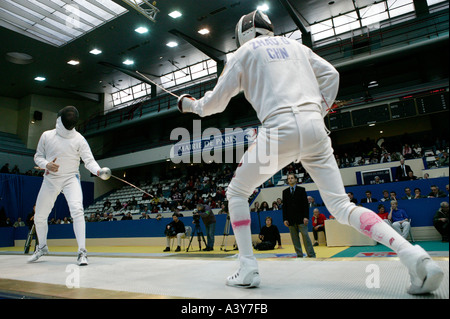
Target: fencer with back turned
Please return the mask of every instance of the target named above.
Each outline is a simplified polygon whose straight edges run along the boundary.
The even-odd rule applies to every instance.
[[[44,132],[40,137],[34,158],[36,164],[41,168],[45,168],[44,178],[37,198],[34,218],[39,245],[33,255],[29,258],[28,262],[34,262],[44,255],[48,253],[47,241],[48,225],[48,217],[59,194],[63,192],[67,202],[73,222],[73,227],[78,246],[78,254],[77,261],[78,265],[88,265],[85,235],[85,224],[83,204],[83,197],[80,179],[79,167],[81,158],[89,171],[104,180],[108,179],[111,175],[110,168],[101,168],[94,158],[90,148],[86,140],[75,128],[79,118],[79,111],[73,106],[66,106],[58,112],[56,128]]]
[[[236,27],[236,37],[238,49],[229,60],[214,89],[205,93],[204,97],[198,100],[186,94],[179,97],[178,107],[182,113],[195,113],[202,117],[224,111],[232,97],[243,91],[246,98],[255,110],[262,125],[254,144],[250,146],[242,158],[228,187],[227,194],[231,222],[239,250],[239,269],[225,280],[227,285],[246,288],[259,286],[261,280],[251,241],[250,216],[248,198],[256,188],[289,163],[301,161],[303,166],[313,179],[328,210],[340,223],[350,225],[357,230],[397,252],[401,262],[407,267],[411,281],[407,290],[410,294],[428,293],[438,288],[443,278],[443,272],[422,247],[412,245],[378,217],[376,213],[364,207],[357,207],[347,196],[323,119],[336,99],[339,86],[339,75],[334,67],[307,47],[294,40],[274,35],[274,28],[267,15],[259,11],[255,11],[242,17]],[[271,160],[277,164],[262,169],[266,160],[262,161],[258,154],[264,154],[261,150],[269,150],[272,143],[277,144],[278,152],[270,152]]]

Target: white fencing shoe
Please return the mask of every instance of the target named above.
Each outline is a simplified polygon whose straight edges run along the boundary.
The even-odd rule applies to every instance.
[[[81,249],[78,251],[78,255],[77,262],[79,266],[84,266],[88,265],[87,252],[85,249]]]
[[[235,287],[244,288],[254,288],[260,286],[260,278],[258,269],[253,267],[242,267],[234,274],[226,278],[226,285]]]
[[[49,251],[47,246],[46,244],[43,248],[37,247],[36,251],[33,254],[28,260],[28,262],[34,262],[38,260],[38,259],[44,255],[48,254]]]
[[[440,285],[444,276],[442,269],[434,262],[426,251],[421,247],[415,244],[415,246],[401,250],[398,255],[402,263],[408,268],[411,281],[410,285],[407,289],[408,293],[413,295],[429,293],[437,289]]]

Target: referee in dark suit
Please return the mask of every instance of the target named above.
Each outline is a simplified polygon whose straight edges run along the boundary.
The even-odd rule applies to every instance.
[[[291,173],[286,176],[290,188],[285,189],[282,194],[283,200],[283,204],[282,208],[284,225],[289,228],[290,234],[297,256],[298,257],[302,258],[303,254],[299,234],[301,232],[304,245],[305,245],[307,256],[314,258],[316,257],[312,243],[308,233],[309,209],[306,191],[303,187],[297,186],[297,179],[295,174]]]

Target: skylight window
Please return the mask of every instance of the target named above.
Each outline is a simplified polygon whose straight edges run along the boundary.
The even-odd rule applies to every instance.
[[[68,43],[105,23],[110,21],[128,11],[128,10],[111,0],[92,1],[88,0],[75,0],[71,1],[51,0],[2,0],[0,3],[0,16],[1,26],[48,44],[58,47],[62,46]]]

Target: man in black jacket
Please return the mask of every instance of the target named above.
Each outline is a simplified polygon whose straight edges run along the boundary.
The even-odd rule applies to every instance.
[[[308,233],[309,210],[307,196],[305,189],[303,187],[297,186],[297,177],[291,173],[287,177],[289,187],[283,191],[283,219],[285,226],[289,228],[290,234],[297,256],[298,257],[302,258],[303,254],[299,234],[301,232],[303,241],[308,257],[316,257],[312,243]]]
[[[166,241],[167,243],[164,252],[169,251],[170,251],[170,238],[172,238],[176,237],[177,239],[177,247],[175,251],[177,252],[181,250],[180,246],[181,244],[181,238],[185,238],[185,232],[186,232],[184,223],[179,219],[177,214],[175,213],[172,215],[173,221],[166,226],[165,234],[166,236]]]
[[[405,163],[405,159],[402,158],[400,161],[400,167],[399,165],[396,169],[396,181],[404,181],[409,180],[408,174],[410,173],[408,172],[412,172],[412,170],[409,165],[406,165]]]

